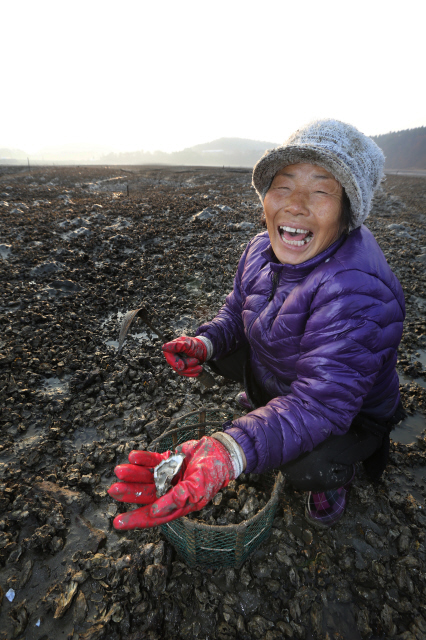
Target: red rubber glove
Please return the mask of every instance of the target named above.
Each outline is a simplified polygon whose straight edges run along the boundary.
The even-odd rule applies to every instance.
[[[122,464],[115,467],[115,475],[122,481],[111,485],[108,491],[109,495],[119,501],[138,504],[149,504],[153,502],[157,499],[153,473],[155,468],[162,460],[167,459],[171,454],[170,450],[162,454],[153,452],[141,451],[130,451],[129,458],[130,464]]]
[[[198,338],[182,336],[162,346],[164,355],[169,365],[179,374],[188,377],[197,377],[202,371],[201,364],[207,359],[207,348],[203,341]]]
[[[183,453],[186,457],[179,473],[174,479],[177,483],[161,498],[156,498],[153,470],[157,464],[171,455],[170,451],[162,454],[140,451],[132,451],[128,457],[131,464],[119,465],[115,470],[117,476],[125,482],[113,484],[108,491],[109,495],[120,501],[148,505],[139,509],[118,515],[114,520],[113,524],[116,529],[122,530],[154,527],[201,509],[223,488],[235,477],[234,469],[230,455],[225,447],[215,438],[205,436],[200,440],[188,441],[177,447],[176,453]]]

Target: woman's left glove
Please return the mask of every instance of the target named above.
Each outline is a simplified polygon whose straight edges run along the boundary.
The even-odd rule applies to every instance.
[[[171,451],[161,454],[144,451],[132,451],[129,455],[130,464],[119,465],[114,471],[122,482],[114,483],[107,492],[118,501],[147,505],[136,510],[121,514],[115,518],[113,524],[116,529],[124,530],[138,528],[147,528],[163,524],[192,512],[202,509],[217,493],[236,477],[235,464],[228,449],[214,437],[205,436],[200,440],[191,440],[177,447],[176,452],[186,456],[179,473],[174,479],[175,485],[163,496],[157,499],[153,473],[154,467],[171,455]]]

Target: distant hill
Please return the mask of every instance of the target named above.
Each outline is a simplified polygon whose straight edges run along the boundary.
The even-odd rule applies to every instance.
[[[109,164],[128,165],[151,164],[240,167],[253,167],[266,150],[278,146],[280,143],[238,138],[220,138],[215,140],[170,153],[159,151],[150,152],[142,151],[115,153],[106,153],[105,148],[86,145],[68,145],[52,149],[44,149],[38,153],[30,155],[21,150],[0,148],[0,164],[26,164],[28,155],[31,165],[56,163],[61,164]],[[426,169],[426,126],[418,128],[389,133],[372,137],[383,150],[386,157],[385,169],[395,170]]]
[[[278,143],[237,138],[221,138],[210,142],[193,146],[180,151],[171,153],[157,152],[140,152],[116,154],[109,154],[101,158],[102,162],[113,164],[134,164],[157,163],[191,165],[230,166],[253,167],[265,150],[278,146]],[[396,170],[419,169],[426,169],[426,126],[372,137],[384,152],[386,159],[385,168]]]
[[[27,155],[24,151],[17,149],[12,149],[8,148],[0,147],[0,164],[23,164],[27,162]]]
[[[113,153],[103,156],[100,161],[106,164],[152,164],[156,163],[178,165],[217,166],[227,166],[252,167],[263,154],[266,149],[276,147],[278,143],[238,138],[221,138],[216,140],[186,148],[180,151],[169,153],[159,151],[151,152],[142,151],[127,153]]]
[[[108,153],[110,149],[104,145],[104,146],[85,143],[71,143],[62,145],[59,147],[46,147],[40,150],[37,154],[37,161],[43,160],[48,163],[52,161],[55,162],[58,160],[61,162],[66,162],[70,164],[76,164],[80,163],[91,164],[96,163],[102,155]]]
[[[417,128],[394,132],[372,137],[373,139],[383,151],[386,158],[385,169],[401,170],[416,169],[421,169],[426,170],[426,126]]]

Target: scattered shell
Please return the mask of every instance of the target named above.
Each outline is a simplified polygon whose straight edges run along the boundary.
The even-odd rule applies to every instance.
[[[74,581],[70,581],[70,583],[66,586],[57,603],[57,606],[54,615],[54,619],[58,619],[63,616],[70,606],[74,597],[77,592],[78,588],[78,583]]]
[[[11,618],[15,628],[14,631],[14,637],[17,637],[21,635],[27,626],[28,622],[28,612],[26,606],[26,600],[16,605],[9,613],[10,618]]]
[[[83,592],[81,590],[77,596],[73,609],[73,618],[74,624],[81,625],[84,621],[86,617],[88,610],[86,599]]]

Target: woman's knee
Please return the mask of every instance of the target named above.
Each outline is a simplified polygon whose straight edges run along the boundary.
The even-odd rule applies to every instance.
[[[304,460],[299,462],[297,461],[284,466],[280,469],[289,481],[293,488],[299,491],[310,491],[319,492],[338,488],[342,486],[351,479],[353,472],[353,464],[345,464],[329,462],[322,460],[320,464],[314,466],[309,460]]]

